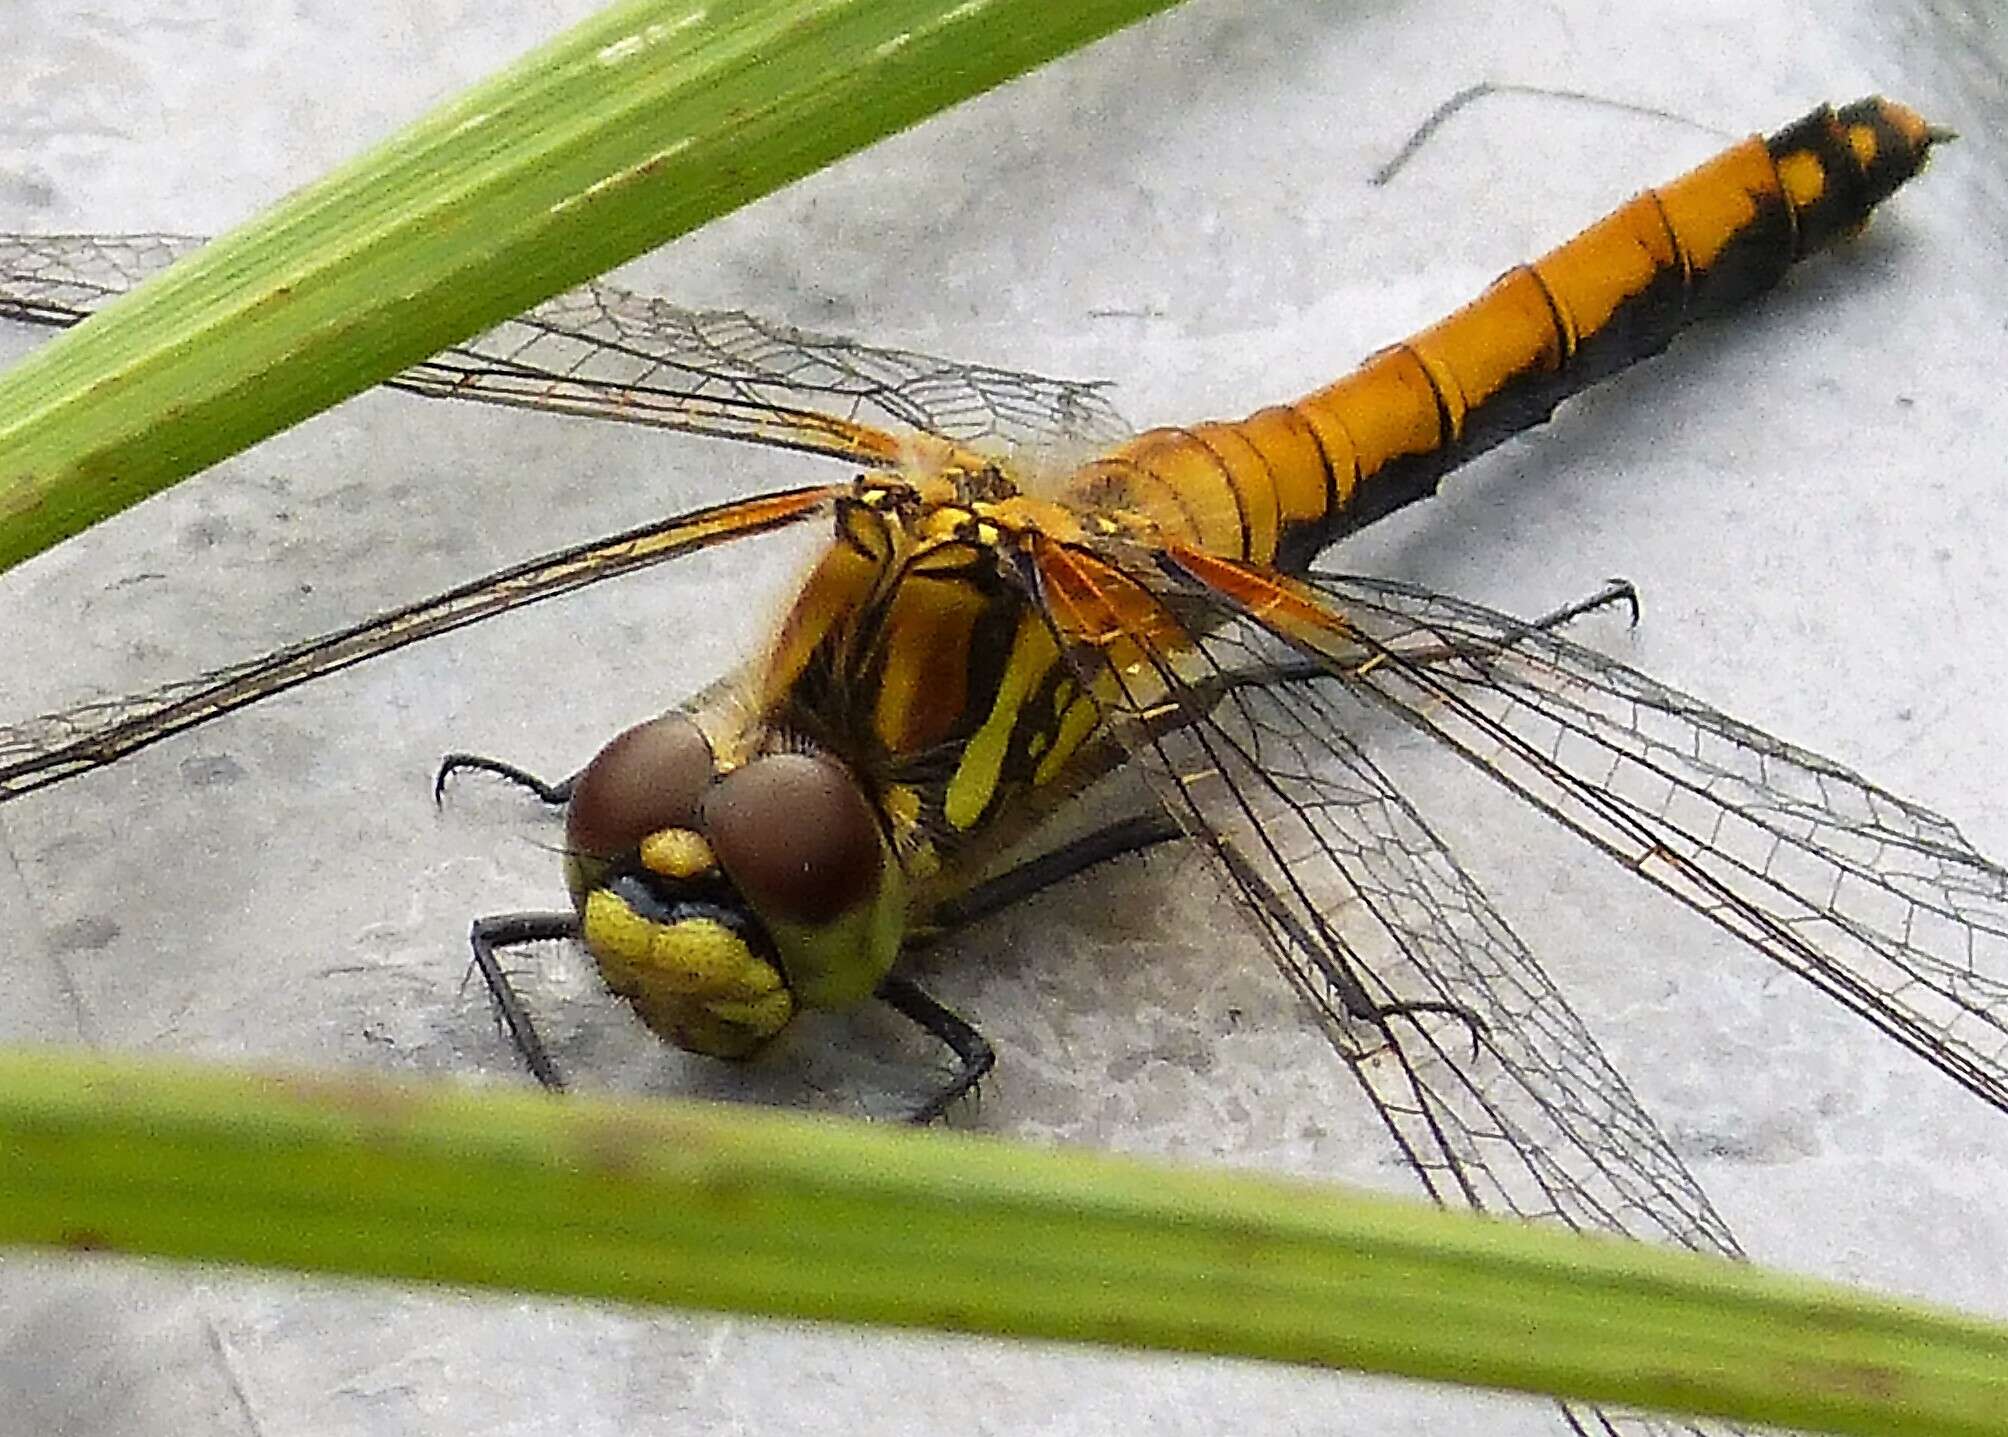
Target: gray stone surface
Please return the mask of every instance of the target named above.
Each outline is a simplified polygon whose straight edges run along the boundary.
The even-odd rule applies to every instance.
[[[1597,91],[1742,132],[1872,90],[1903,97],[1970,135],[1841,258],[1810,268],[1746,327],[1702,335],[1484,461],[1339,560],[1531,613],[1625,573],[1645,589],[1646,623],[1601,638],[1625,659],[1947,812],[1984,851],[2008,855],[2000,692],[2008,676],[2008,572],[1997,554],[2003,492],[2001,42],[1923,5],[1316,5],[1197,2],[753,206],[635,267],[635,286],[974,359],[1120,380],[1124,411],[1141,423],[1239,413],[1314,385],[1723,141],[1693,128],[1539,97],[1501,97],[1459,119],[1389,187],[1367,179],[1440,99],[1482,78]],[[427,778],[439,753],[467,746],[563,772],[619,726],[676,699],[757,640],[799,559],[768,544],[508,618],[324,682],[0,812],[1,1037],[312,1067],[519,1081],[463,969],[467,917],[561,900],[553,833],[508,796],[473,790],[436,815]],[[1249,1365],[1100,1354],[7,1256],[0,1277],[0,1428],[20,1432],[370,1434],[1477,1432],[1553,1430],[1546,1405]],[[1460,775],[1429,802],[1762,1261],[2008,1317],[2008,1126],[1831,1006]],[[713,494],[799,479],[810,461],[378,395],[350,403],[0,579],[0,719],[177,678]],[[216,229],[244,218],[587,10],[583,2],[7,0],[9,86],[0,101],[0,229]],[[1403,1186],[1342,1072],[1190,855],[1164,854],[1012,912],[935,962],[941,996],[981,1022],[1004,1051],[1000,1075],[960,1125],[1004,1134]],[[877,1016],[816,1023],[751,1073],[665,1053],[559,956],[539,990],[581,1083],[883,1111],[926,1053]]]

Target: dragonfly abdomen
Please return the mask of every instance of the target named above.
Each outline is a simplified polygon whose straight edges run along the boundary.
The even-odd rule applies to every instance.
[[[1333,539],[1433,492],[1444,472],[1547,418],[1561,400],[1663,348],[1680,328],[1733,310],[1774,285],[1793,263],[1863,225],[1874,207],[1920,170],[1934,141],[1947,137],[1904,106],[1873,97],[1837,111],[1824,106],[1768,138],[1752,136],[1666,186],[1648,190],[1542,258],[1510,270],[1468,306],[1373,357],[1336,383],[1242,421],[1147,431],[1080,471],[1076,493],[1094,506],[1141,511],[1162,528],[1222,556],[1299,568]]]

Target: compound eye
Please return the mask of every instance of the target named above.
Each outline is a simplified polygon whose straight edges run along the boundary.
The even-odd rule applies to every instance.
[[[812,925],[829,921],[857,907],[873,894],[885,862],[879,825],[871,806],[850,771],[832,759],[791,752],[760,757],[718,780],[703,801],[704,831],[728,876],[762,919]]]
[[[671,714],[633,726],[608,742],[580,775],[567,811],[567,844],[572,853],[606,860],[636,847],[645,838],[666,829],[694,828],[702,796],[715,773],[709,745],[695,723],[684,714]]]

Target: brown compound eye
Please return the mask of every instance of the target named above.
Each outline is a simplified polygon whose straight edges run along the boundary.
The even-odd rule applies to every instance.
[[[630,727],[607,743],[580,775],[567,810],[567,846],[573,854],[606,859],[634,848],[645,838],[662,830],[695,827],[701,799],[715,772],[709,745],[695,723],[684,714],[671,714]]]
[[[873,894],[883,871],[884,856],[877,818],[852,773],[832,759],[790,752],[758,758],[720,779],[703,799],[704,831],[728,876],[762,919],[816,925],[855,909]]]

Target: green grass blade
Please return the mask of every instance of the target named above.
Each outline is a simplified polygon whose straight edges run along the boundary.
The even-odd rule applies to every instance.
[[[702,1105],[644,1104],[267,1076],[48,1053],[0,1054],[0,1242],[465,1285],[596,1299],[1264,1358],[1520,1389],[1841,1432],[2008,1434],[2008,1330],[1715,1260],[1255,1176],[1183,1171],[1087,1153],[1034,1151],[970,1137]]]
[[[0,569],[455,342],[942,108],[1168,5],[1171,0],[963,0],[745,0],[701,6],[686,0],[623,0],[197,255],[0,377]]]

